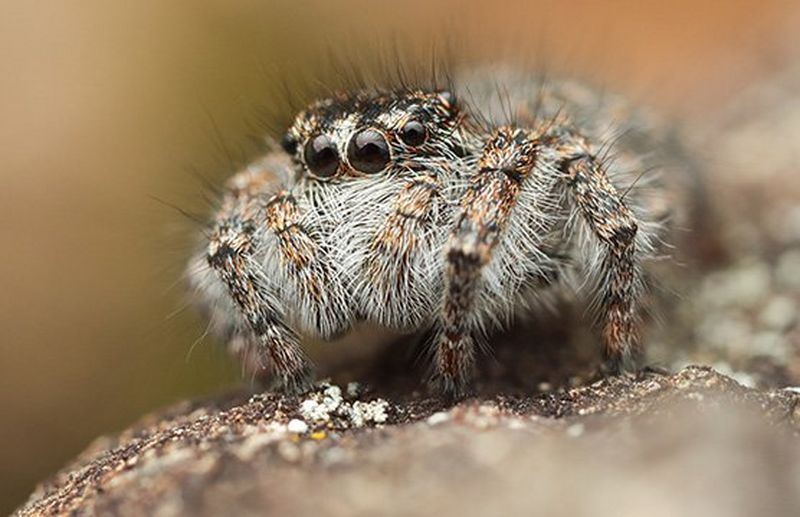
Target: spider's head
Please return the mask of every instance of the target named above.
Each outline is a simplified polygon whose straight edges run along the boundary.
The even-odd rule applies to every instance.
[[[392,174],[405,170],[415,170],[455,159],[463,153],[461,127],[463,118],[453,95],[445,91],[408,90],[401,93],[367,92],[339,96],[316,102],[297,116],[294,123],[283,138],[282,145],[285,151],[290,154],[300,170],[300,175],[319,180],[331,180],[351,176],[355,177]]]

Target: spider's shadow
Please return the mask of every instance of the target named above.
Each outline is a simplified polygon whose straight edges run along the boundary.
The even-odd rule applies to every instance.
[[[504,331],[491,334],[488,339],[489,351],[478,353],[476,378],[474,384],[475,393],[482,395],[507,394],[526,394],[540,392],[546,383],[550,390],[591,379],[601,361],[596,337],[574,308],[562,307],[556,312],[539,315]],[[364,381],[379,394],[391,397],[426,392],[425,375],[431,353],[425,349],[430,341],[427,336],[403,337],[388,348],[368,369]]]

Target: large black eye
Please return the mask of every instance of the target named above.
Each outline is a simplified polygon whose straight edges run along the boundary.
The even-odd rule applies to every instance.
[[[410,146],[417,147],[423,144],[427,137],[427,132],[425,127],[421,122],[412,119],[405,123],[400,132],[400,137],[403,142]]]
[[[366,129],[355,134],[350,141],[347,152],[349,161],[352,167],[357,170],[364,173],[377,173],[384,169],[390,159],[390,153],[388,144],[383,134],[375,129]]]
[[[339,157],[337,149],[332,139],[327,135],[322,134],[311,138],[306,144],[304,152],[304,156],[305,162],[310,172],[316,176],[325,178],[333,176],[337,171],[339,163]]]

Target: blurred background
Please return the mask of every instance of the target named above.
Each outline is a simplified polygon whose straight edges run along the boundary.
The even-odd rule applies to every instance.
[[[565,0],[561,1],[367,1],[141,0],[137,2],[32,2],[0,0],[0,377],[0,513],[19,505],[38,482],[59,468],[97,436],[123,428],[143,414],[184,398],[207,394],[240,383],[239,369],[209,338],[194,346],[205,326],[185,305],[181,271],[196,238],[197,228],[173,206],[202,215],[209,210],[202,178],[218,185],[232,170],[225,147],[241,162],[255,154],[253,121],[260,105],[286,115],[285,96],[274,93],[304,81],[313,83],[316,69],[332,55],[344,60],[393,40],[421,56],[443,48],[461,58],[478,60],[520,54],[551,69],[587,77],[656,107],[675,119],[700,120],[785,59],[787,51],[773,45],[775,35],[797,20],[796,2],[683,0],[667,2]]]

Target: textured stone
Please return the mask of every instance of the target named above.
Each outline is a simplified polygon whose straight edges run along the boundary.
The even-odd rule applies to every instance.
[[[100,439],[75,462],[38,489],[17,515],[61,514],[67,512],[131,515],[289,514],[294,515],[530,515],[532,511],[546,515],[741,515],[800,515],[800,394],[791,389],[760,391],[747,388],[708,368],[690,367],[670,376],[653,373],[604,379],[589,385],[528,396],[488,396],[471,399],[450,407],[442,400],[424,397],[385,401],[363,394],[345,396],[339,404],[384,404],[386,423],[340,417],[311,421],[303,420],[301,406],[307,397],[287,398],[276,395],[238,396],[185,404],[146,419],[114,438]],[[295,419],[307,423],[309,432],[299,435],[286,427]],[[321,385],[317,395],[323,396],[331,385]]]

